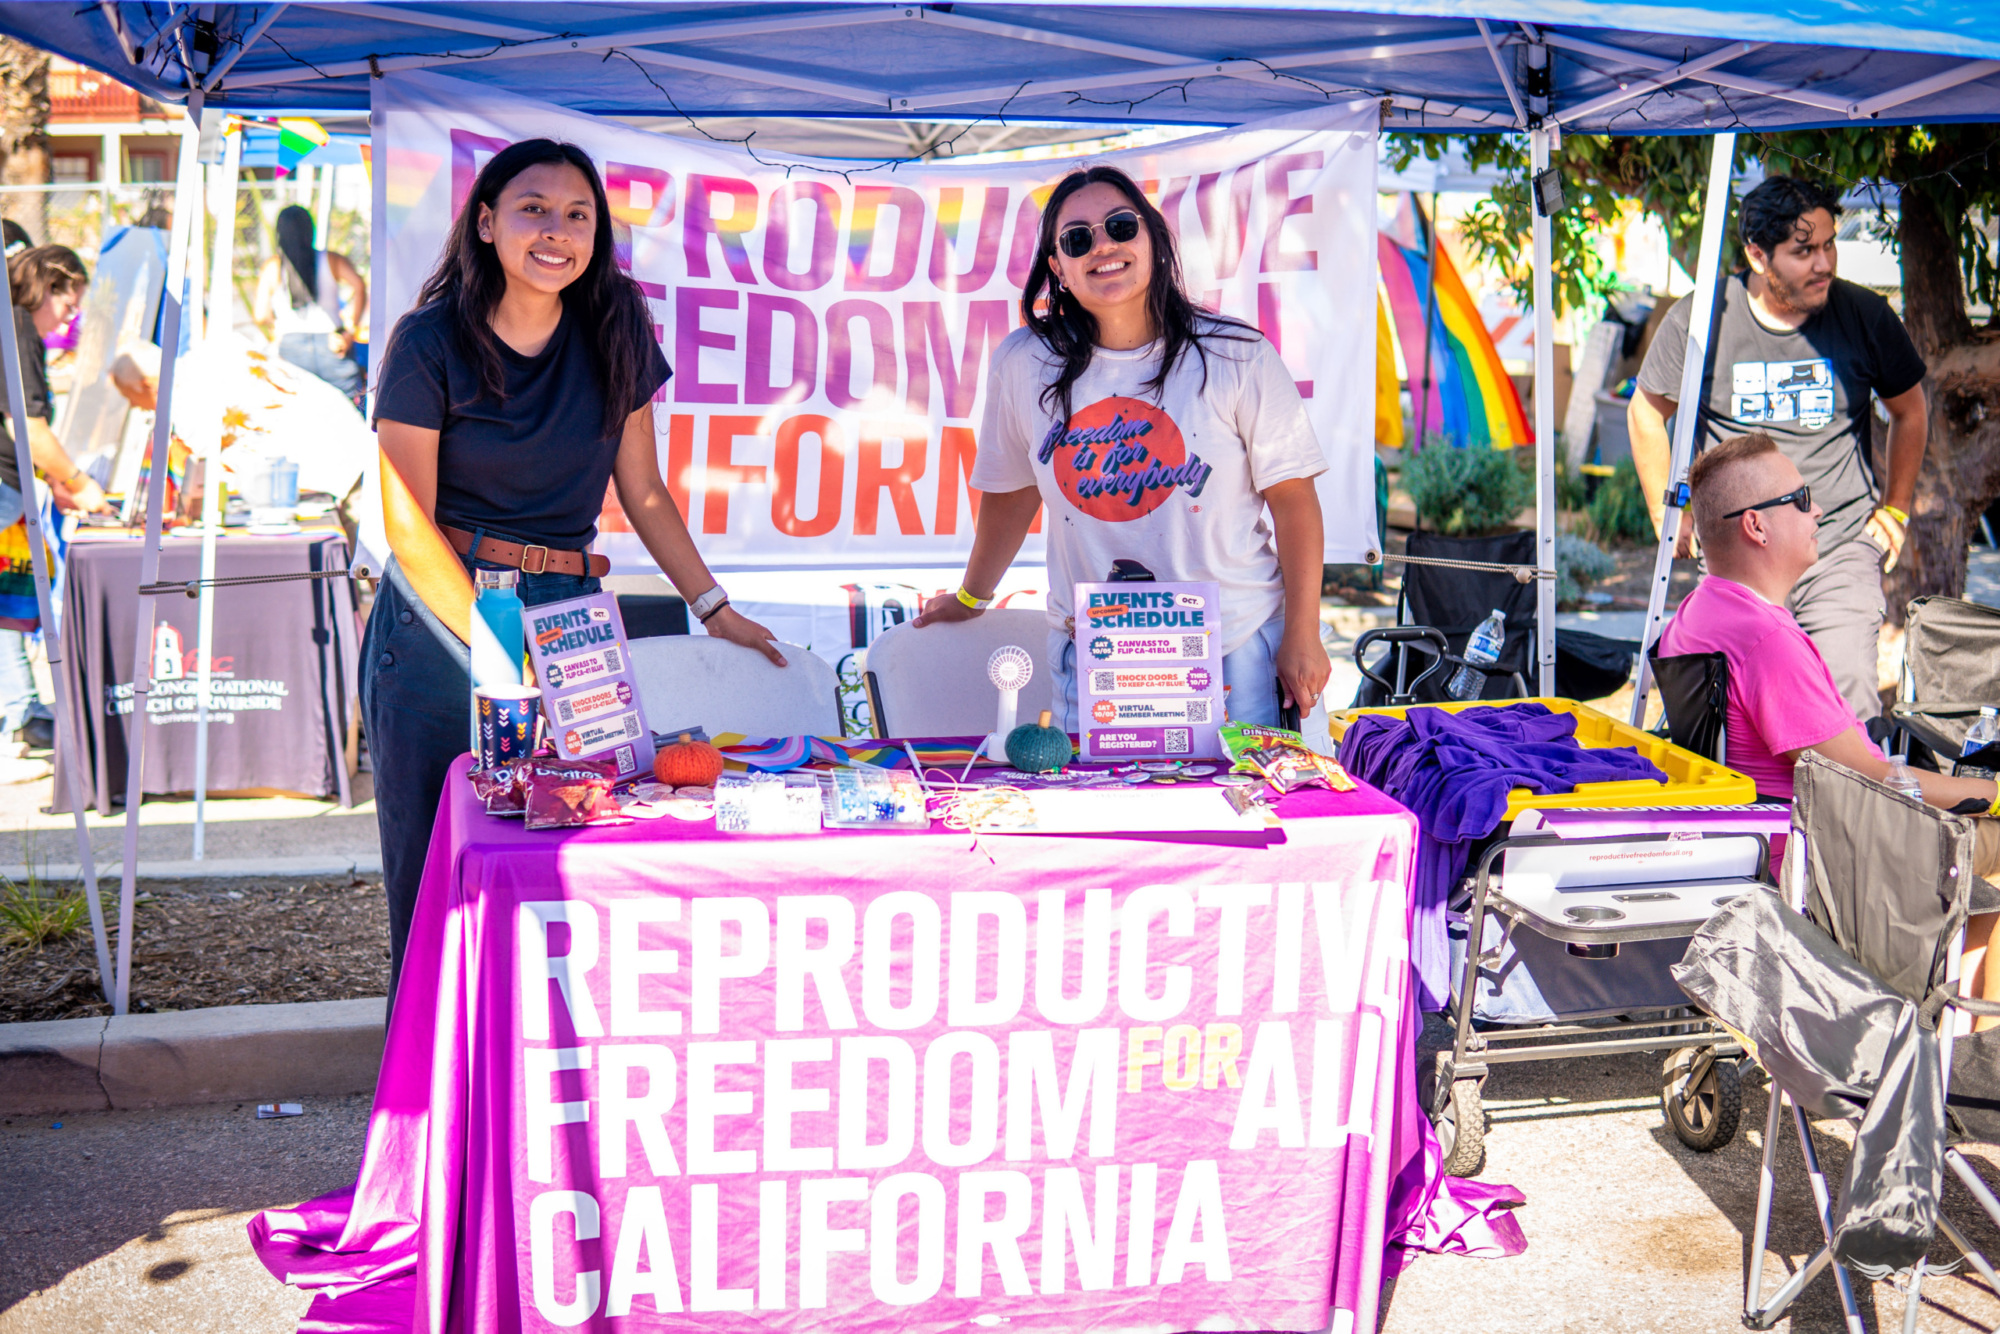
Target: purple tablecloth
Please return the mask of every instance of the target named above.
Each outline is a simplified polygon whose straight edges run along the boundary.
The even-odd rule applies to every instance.
[[[219,588],[214,592],[213,705],[210,713],[208,790],[222,792],[269,789],[352,802],[344,751],[358,679],[359,628],[353,586],[344,579],[290,581]],[[133,641],[143,545],[137,538],[91,537],[73,542],[68,553],[64,651],[72,700],[80,702],[87,797],[105,817],[124,794],[132,710]],[[157,598],[142,791],[147,795],[191,792],[195,785],[199,601],[177,594]],[[228,533],[217,542],[216,576],[228,578],[342,569],[349,559],[345,537],[336,530],[308,531],[284,537]],[[160,581],[194,580],[200,573],[200,541],[169,536],[161,549]],[[67,789],[58,751],[54,809],[67,811]]]
[[[1282,832],[1213,838],[981,837],[946,831],[746,839],[672,821],[544,834],[483,815],[460,761],[440,810],[356,1186],[253,1221],[252,1242],[274,1275],[317,1294],[301,1329],[337,1331],[624,1329],[941,1331],[1005,1322],[1013,1329],[1372,1330],[1384,1271],[1399,1244],[1494,1255],[1521,1249],[1512,1189],[1446,1179],[1413,1091],[1408,919],[1413,817],[1372,789],[1287,797]]]

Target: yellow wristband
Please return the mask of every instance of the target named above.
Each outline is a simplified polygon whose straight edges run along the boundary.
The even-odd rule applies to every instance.
[[[1885,503],[1878,506],[1879,510],[1888,514],[1901,526],[1907,526],[1909,519],[1908,513],[1897,507]]]
[[[982,611],[992,606],[993,598],[981,599],[972,594],[965,588],[961,586],[956,595],[958,601],[968,608],[977,611]]]
[[[1986,814],[1988,818],[2000,818],[2000,789],[1997,789],[1995,797],[1989,805]]]

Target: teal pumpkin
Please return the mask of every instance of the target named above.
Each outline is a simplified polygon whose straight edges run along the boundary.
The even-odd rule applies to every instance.
[[[1024,724],[1012,730],[1005,740],[1005,753],[1011,765],[1022,772],[1052,772],[1061,770],[1069,764],[1074,754],[1071,740],[1065,732],[1051,726],[1052,711],[1042,710],[1037,724]]]

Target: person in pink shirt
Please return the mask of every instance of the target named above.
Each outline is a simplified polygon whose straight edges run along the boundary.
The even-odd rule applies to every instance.
[[[1659,640],[1661,656],[1721,652],[1728,661],[1726,764],[1754,779],[1761,799],[1791,799],[1792,770],[1806,749],[1881,783],[1890,765],[1839,692],[1817,648],[1784,605],[1792,588],[1817,559],[1816,531],[1820,514],[1797,468],[1766,434],[1736,436],[1701,453],[1688,473],[1693,515],[1707,574],[1681,605]],[[1975,995],[2000,1001],[2000,962],[1986,970],[1975,957],[2000,951],[2000,912],[1984,912],[1967,921],[1967,966]],[[1996,782],[1915,770],[1925,801],[1946,808],[1974,798],[1993,813]],[[2000,823],[1981,818],[1975,871],[1985,877],[2000,869]],[[1991,1027],[1997,1021],[1981,1017],[1976,1026]]]

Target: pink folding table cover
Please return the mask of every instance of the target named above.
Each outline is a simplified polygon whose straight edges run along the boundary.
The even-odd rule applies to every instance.
[[[1522,1250],[1513,1188],[1448,1178],[1414,1092],[1408,912],[1414,817],[1374,789],[1286,796],[1281,830],[1256,835],[1045,837],[853,832],[753,839],[671,820],[541,833],[482,812],[459,762],[442,802],[391,1023],[360,1173],[352,1188],[253,1220],[252,1244],[276,1277],[316,1294],[301,1330],[366,1332],[622,1329],[941,1331],[1002,1324],[1017,1330],[1372,1330],[1384,1271],[1412,1248],[1495,1256]]]

